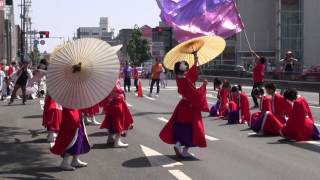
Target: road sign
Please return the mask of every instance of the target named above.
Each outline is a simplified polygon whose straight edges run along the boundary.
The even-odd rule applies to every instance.
[[[45,45],[45,40],[41,40],[40,43],[41,45]]]

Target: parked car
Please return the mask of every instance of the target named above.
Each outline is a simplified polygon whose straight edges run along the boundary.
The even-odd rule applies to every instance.
[[[304,71],[302,75],[298,78],[299,80],[308,81],[320,81],[320,65],[316,66],[313,66],[307,69],[304,69]]]
[[[252,77],[252,72],[247,71],[243,66],[239,65],[234,65],[222,64],[224,65],[219,64],[217,65],[213,65],[208,68],[202,71],[206,75],[223,76],[240,77]]]

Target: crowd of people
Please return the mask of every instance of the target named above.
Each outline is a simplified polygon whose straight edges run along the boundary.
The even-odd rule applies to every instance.
[[[197,88],[195,84],[198,79],[198,71],[196,65],[191,66],[185,61],[180,61],[175,64],[174,69],[178,91],[182,98],[176,107],[170,119],[161,131],[159,135],[161,140],[166,143],[173,145],[173,149],[178,157],[185,158],[193,156],[188,150],[193,147],[207,147],[205,136],[205,128],[202,119],[202,112],[207,112],[213,117],[224,120],[229,124],[245,124],[256,133],[262,136],[272,135],[275,136],[281,136],[288,139],[297,141],[320,140],[320,132],[314,124],[314,119],[308,104],[304,98],[298,95],[297,91],[293,89],[287,89],[283,95],[277,93],[275,85],[271,83],[265,83],[263,77],[263,72],[265,59],[262,57],[257,57],[256,73],[254,73],[254,85],[251,95],[256,98],[254,101],[255,105],[250,110],[248,97],[240,85],[232,85],[226,80],[214,79],[214,89],[218,91],[216,104],[209,109],[206,95],[207,81],[203,81],[202,87]],[[42,124],[48,131],[48,141],[52,143],[51,152],[62,157],[62,161],[60,166],[62,170],[72,171],[78,168],[84,167],[89,164],[80,160],[80,155],[90,152],[90,146],[86,130],[86,125],[94,125],[106,130],[106,144],[110,144],[115,148],[126,148],[130,145],[121,141],[133,127],[134,121],[126,102],[125,92],[130,91],[131,71],[128,65],[122,70],[124,82],[124,90],[120,84],[120,80],[117,80],[113,89],[104,100],[91,107],[83,109],[73,109],[65,108],[60,105],[50,96],[50,92],[46,92],[45,102],[43,110],[43,120]],[[24,92],[30,82],[39,82],[46,78],[35,73],[31,74],[27,63],[21,63],[19,69],[13,69],[11,76],[16,73],[17,77],[14,83],[9,104],[11,104],[15,98],[15,94],[20,87]],[[159,78],[163,68],[158,60],[152,69],[153,73],[150,91],[152,95],[153,84],[157,83],[157,93],[159,93]],[[95,117],[100,111],[101,107],[105,116],[102,123],[98,122]],[[133,72],[134,80],[138,80],[138,73],[134,68]],[[44,63],[37,68],[40,69],[46,69],[48,65]],[[251,110],[257,107],[261,110],[252,114]],[[194,52],[195,65],[198,60],[197,52]],[[25,103],[25,92],[22,95],[22,102]]]
[[[5,101],[9,101],[9,105],[13,103],[15,99],[22,99],[22,104],[25,104],[28,98],[34,99],[40,96],[44,95],[45,87],[45,74],[47,63],[45,59],[42,59],[40,62],[38,67],[30,67],[30,64],[27,62],[21,62],[17,64],[16,62],[12,62],[9,66],[3,65],[5,64],[0,64],[0,98]]]

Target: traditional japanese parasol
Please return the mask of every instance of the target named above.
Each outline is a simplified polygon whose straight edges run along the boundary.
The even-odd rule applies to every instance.
[[[104,41],[91,38],[84,38],[66,44],[55,52],[51,59],[47,74],[47,86],[51,96],[55,100],[64,107],[74,109],[82,109],[91,107],[102,101],[112,90],[118,77],[120,66],[119,60],[117,54],[118,47],[112,47]]]
[[[202,36],[204,37],[195,38],[182,43],[178,45],[169,52],[166,55],[164,59],[164,64],[167,69],[172,70],[174,69],[174,66],[176,62],[181,61],[186,61],[188,62],[190,66],[194,64],[194,56],[192,53],[197,51],[198,53],[197,52],[199,59],[198,66],[205,64],[211,61],[218,56],[223,52],[226,46],[226,43],[224,39],[218,36]]]

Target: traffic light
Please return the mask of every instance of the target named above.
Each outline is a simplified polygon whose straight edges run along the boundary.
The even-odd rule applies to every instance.
[[[157,31],[160,33],[161,33],[165,30],[161,27],[157,27]]]
[[[50,32],[48,31],[41,31],[39,32],[40,38],[45,38],[43,37],[48,38],[49,38]]]

